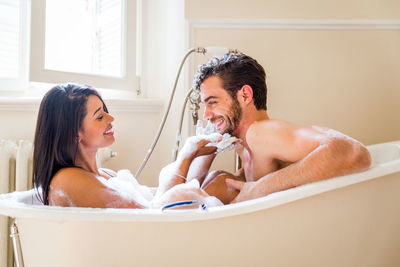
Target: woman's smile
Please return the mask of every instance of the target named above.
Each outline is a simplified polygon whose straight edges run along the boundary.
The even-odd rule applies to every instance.
[[[111,128],[108,129],[108,130],[103,133],[103,135],[111,136],[114,135],[114,131],[112,125]]]

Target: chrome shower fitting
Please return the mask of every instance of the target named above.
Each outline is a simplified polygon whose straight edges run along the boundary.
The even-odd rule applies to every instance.
[[[183,122],[184,114],[185,114],[186,106],[188,101],[190,102],[190,106],[189,109],[191,113],[194,125],[197,125],[198,117],[198,111],[200,107],[199,102],[200,104],[200,99],[201,99],[199,91],[193,88],[192,88],[187,94],[184,100],[183,106],[182,108],[178,126],[177,134],[176,136],[175,145],[173,149],[172,154],[173,161],[175,161],[177,157],[179,149],[180,142],[182,141],[181,134]]]
[[[196,52],[206,54],[204,53],[210,54],[214,56],[221,56],[227,53],[234,54],[238,54],[242,53],[240,51],[236,49],[232,49],[224,47],[212,46],[211,46],[203,48],[201,47],[196,48]]]
[[[15,219],[14,217],[12,224],[10,228],[10,236],[12,240],[13,249],[14,253],[14,257],[15,265],[17,267],[24,267],[24,263],[22,254],[22,250],[20,240],[18,229]]]
[[[200,108],[201,97],[199,91],[195,89],[192,89],[192,91],[189,97],[190,105],[189,109],[193,119],[193,124],[196,125],[197,125],[198,117],[198,111]]]

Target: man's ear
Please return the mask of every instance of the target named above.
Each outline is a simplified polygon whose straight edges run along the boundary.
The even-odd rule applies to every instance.
[[[253,100],[253,91],[251,87],[252,86],[247,85],[243,85],[241,89],[238,91],[237,96],[239,100],[239,102],[241,101],[242,103],[246,105],[252,102]]]

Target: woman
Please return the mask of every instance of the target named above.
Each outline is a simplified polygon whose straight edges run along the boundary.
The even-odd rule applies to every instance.
[[[42,202],[46,205],[111,208],[146,208],[134,199],[124,197],[115,190],[105,185],[100,180],[109,179],[115,176],[115,172],[104,169],[98,169],[96,163],[97,149],[111,145],[114,141],[114,132],[112,126],[114,119],[109,113],[105,104],[97,91],[86,85],[73,84],[57,85],[45,95],[41,103],[38,116],[34,145],[33,168],[33,183]],[[157,191],[157,196],[161,199],[160,204],[195,197],[202,198],[208,196],[205,192],[198,189],[180,197],[176,194],[183,191],[178,189],[174,194],[170,193],[163,197],[164,193],[177,184],[184,183],[191,163],[196,156],[213,154],[217,148],[205,145],[210,141],[202,140],[185,149],[185,153],[180,153],[179,159],[168,167],[170,171],[167,175],[163,175],[162,183]]]

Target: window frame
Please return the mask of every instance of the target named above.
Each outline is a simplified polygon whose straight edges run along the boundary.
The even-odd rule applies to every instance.
[[[45,46],[46,0],[33,0],[31,8],[31,41],[30,68],[30,81],[36,82],[55,83],[75,82],[88,84],[97,88],[109,88],[136,92],[138,87],[139,79],[136,74],[136,29],[137,25],[136,16],[136,1],[128,0],[122,0],[123,14],[123,24],[122,64],[122,77],[109,76],[100,74],[91,74],[52,70],[45,68]],[[135,16],[129,16],[129,14],[135,14]]]

